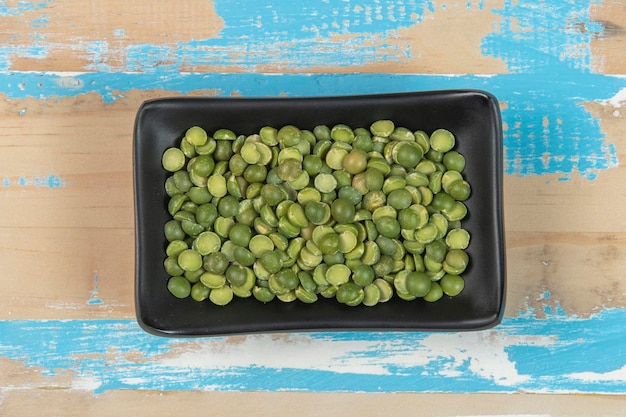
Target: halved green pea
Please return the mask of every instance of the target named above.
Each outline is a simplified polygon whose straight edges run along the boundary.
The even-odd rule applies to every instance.
[[[301,171],[297,178],[293,180],[289,181],[287,181],[288,185],[294,190],[300,190],[308,186],[310,181],[310,177],[308,173],[305,171]]]
[[[169,257],[176,257],[184,250],[188,249],[188,245],[185,241],[181,240],[175,240],[171,242],[170,241],[166,249],[166,255]]]
[[[173,196],[169,199],[168,206],[168,212],[173,216],[181,209],[182,205],[186,202],[188,198],[186,194],[177,194]]]
[[[247,167],[244,171],[243,175],[248,183],[261,183],[266,180],[267,173],[267,169],[265,165],[257,164],[252,164]]]
[[[216,206],[210,203],[203,204],[198,207],[196,213],[196,222],[204,227],[212,226],[215,220],[219,215]]]
[[[390,192],[387,197],[387,203],[391,206],[398,210],[404,209],[409,207],[413,203],[413,199],[409,191],[407,191],[405,187],[401,189],[396,189]]]
[[[217,130],[216,130],[213,135],[213,139],[219,140],[234,141],[237,137],[237,136],[233,131],[229,129],[222,128]]]
[[[463,155],[456,151],[449,151],[444,154],[443,159],[443,163],[447,170],[452,171],[458,172],[462,172],[465,168],[466,163],[465,158]]]
[[[268,251],[272,251],[274,248],[274,244],[270,238],[266,236],[262,235],[255,235],[250,239],[249,244],[249,249],[255,256],[260,257],[264,252]]]
[[[383,191],[371,191],[364,195],[362,201],[362,208],[368,212],[373,213],[376,209],[385,205],[387,201],[386,196]]]
[[[416,143],[421,147],[424,154],[429,151],[430,147],[430,139],[428,135],[424,131],[420,130],[413,132],[415,140]]]
[[[467,230],[461,228],[457,228],[449,231],[447,235],[445,240],[447,245],[452,249],[465,249],[469,246],[470,236]]]
[[[181,221],[181,225],[182,229],[187,235],[191,237],[195,237],[204,231],[204,227],[196,223],[194,220],[182,219]]]
[[[417,272],[412,272],[407,275],[405,281],[405,285],[407,292],[417,297],[422,297],[426,295],[430,291],[432,284],[431,280],[428,275],[423,272],[419,272],[415,271]]]
[[[332,203],[331,208],[331,214],[334,220],[340,223],[351,223],[353,220],[356,212],[355,207],[348,199],[344,198],[338,198]]]
[[[407,128],[401,126],[397,126],[394,130],[390,136],[390,139],[396,141],[411,141],[411,142],[415,141],[414,133]]]
[[[393,289],[390,283],[381,278],[378,278],[374,280],[373,284],[378,288],[380,295],[378,301],[379,302],[383,303],[388,301],[392,298],[393,294]]]
[[[235,245],[243,247],[247,247],[252,237],[252,231],[250,227],[246,225],[240,224],[234,224],[230,229],[228,235],[229,240],[235,244]]]
[[[359,299],[363,300],[363,289],[357,285],[350,282],[346,282],[340,285],[339,284],[336,294],[336,298],[338,302],[346,304],[351,304],[355,302]]]
[[[429,222],[421,228],[416,231],[415,234],[416,241],[423,244],[427,244],[433,241],[437,238],[438,232],[437,226],[430,222]]]
[[[227,238],[231,229],[235,224],[234,218],[229,217],[225,217],[219,216],[214,223],[214,232],[218,234],[221,238]]]
[[[200,277],[200,282],[208,288],[210,289],[214,289],[222,287],[226,284],[226,279],[225,275],[208,272],[204,272]]]
[[[451,210],[441,211],[446,217],[449,221],[459,221],[465,218],[467,214],[467,208],[461,201],[457,201]]]
[[[438,282],[431,282],[431,287],[428,293],[422,297],[424,300],[430,302],[435,302],[442,298],[443,294],[443,290]]]
[[[339,252],[341,243],[339,235],[333,232],[322,235],[319,239],[318,246],[320,250],[323,255],[331,255]]]
[[[452,182],[448,187],[448,193],[455,199],[459,201],[463,201],[469,198],[471,191],[471,186],[467,181],[463,180],[458,180]]]
[[[265,126],[260,129],[259,133],[261,141],[265,144],[269,146],[274,146],[278,144],[277,138],[277,134],[278,130],[276,128],[269,126]]]
[[[227,240],[223,242],[223,243],[220,250],[226,257],[229,262],[231,263],[235,261],[234,254],[234,252],[237,246],[235,244],[228,240]]]
[[[371,307],[377,304],[381,297],[381,292],[378,286],[372,283],[368,285],[363,288],[363,292],[364,296],[362,302],[366,306]]]
[[[452,297],[456,296],[462,292],[464,288],[465,284],[464,279],[458,275],[446,274],[440,279],[439,283],[443,292],[447,295]]]
[[[284,235],[280,233],[274,232],[268,235],[269,237],[272,241],[276,249],[279,253],[286,251],[288,247],[289,243],[289,239]]]
[[[201,302],[205,300],[209,297],[210,292],[210,288],[206,287],[202,282],[196,282],[191,288],[190,294],[192,298],[193,299],[198,302]]]
[[[394,122],[390,120],[377,120],[370,125],[370,129],[371,133],[375,136],[384,137],[389,137],[393,132],[395,128]]]
[[[429,182],[429,179],[427,175],[423,173],[415,171],[413,171],[406,175],[406,177],[405,177],[407,185],[415,187],[424,186],[428,186]]]
[[[403,177],[397,176],[390,176],[385,179],[383,184],[382,191],[388,196],[392,191],[396,190],[405,189],[406,185],[406,181]]]
[[[317,288],[317,285],[313,279],[313,277],[311,273],[307,271],[299,271],[297,274],[300,284],[301,287],[305,290],[314,294]]]
[[[223,161],[225,162],[229,160],[233,154],[232,142],[228,140],[217,140],[217,138],[213,138],[216,139],[216,146],[215,150],[212,155],[215,161]]]
[[[381,255],[379,247],[376,243],[371,241],[364,242],[364,251],[361,260],[364,264],[368,265],[372,265],[376,264],[379,260]]]
[[[169,148],[163,153],[162,160],[162,165],[167,171],[171,172],[175,172],[183,168],[186,162],[186,158],[184,154],[180,149],[176,148]]]
[[[362,194],[356,189],[350,185],[341,187],[338,191],[338,197],[341,198],[347,199],[352,205],[356,207],[360,203],[362,199]]]
[[[212,289],[209,295],[210,301],[217,305],[223,306],[229,304],[233,300],[234,296],[232,289],[229,286],[225,285],[218,288]]]
[[[295,290],[298,286],[300,282],[296,274],[293,270],[289,269],[281,269],[278,273],[274,274],[278,284],[283,288],[289,291],[291,290]]]
[[[468,265],[469,261],[469,257],[466,252],[460,249],[452,249],[447,252],[443,265],[444,270],[450,274],[459,275],[463,273]]]
[[[190,179],[188,171],[181,170],[173,173],[172,177],[175,187],[182,193],[187,193],[193,185]]]
[[[207,182],[207,186],[209,193],[215,197],[223,197],[227,194],[227,190],[226,179],[223,175],[215,174],[208,178]]]
[[[436,129],[430,136],[430,145],[432,149],[438,152],[447,152],[451,150],[455,144],[455,138],[453,134],[449,131],[445,129]]]
[[[377,231],[382,235],[389,238],[395,238],[399,237],[401,228],[399,221],[395,218],[389,216],[385,216],[379,218],[374,221]]]
[[[333,126],[330,132],[330,136],[332,140],[339,142],[343,142],[350,143],[354,140],[355,135],[353,130],[348,126],[344,124],[338,124]]]
[[[337,286],[341,285],[349,281],[351,276],[351,272],[349,268],[345,265],[341,264],[335,264],[330,266],[326,272],[326,276],[325,277],[327,282],[332,285]]]
[[[252,291],[253,296],[259,301],[263,303],[267,303],[271,301],[275,298],[275,294],[269,289],[263,287],[255,286]]]
[[[380,277],[385,277],[391,274],[394,268],[394,262],[392,258],[388,255],[381,255],[378,261],[372,267],[376,275]]]
[[[309,221],[315,224],[323,224],[327,222],[330,218],[331,214],[330,208],[327,204],[320,202],[314,201],[310,201],[305,207],[305,215]]]
[[[429,183],[428,187],[433,192],[431,193],[436,194],[440,192],[442,187],[442,178],[443,172],[439,171],[437,171],[430,175]]]
[[[437,230],[437,239],[443,238],[446,234],[448,230],[448,222],[445,216],[440,213],[433,213],[430,218],[430,222],[436,226]]]
[[[194,284],[200,281],[200,277],[205,271],[201,268],[195,271],[185,271],[183,275],[191,284]]]
[[[277,298],[281,301],[286,303],[291,302],[293,302],[298,299],[295,293],[295,290],[291,290],[281,294],[277,294],[276,297]]]
[[[318,296],[312,291],[310,291],[306,289],[301,286],[299,286],[294,290],[296,298],[301,301],[308,304],[316,302],[318,300]]]
[[[171,277],[168,281],[167,287],[171,294],[178,298],[186,298],[190,295],[191,291],[191,285],[188,280],[181,276],[174,276],[176,277]]]
[[[357,234],[351,231],[346,230],[339,233],[339,239],[340,243],[339,248],[340,252],[346,254],[350,252],[355,249],[358,243]]]
[[[206,203],[210,202],[213,197],[210,193],[206,187],[202,187],[194,186],[196,187],[191,187],[187,193],[187,195],[192,202],[198,205],[206,204]]]
[[[377,191],[381,190],[385,179],[383,173],[379,170],[375,168],[371,168],[366,171],[364,175],[365,185],[367,189],[373,191]]]
[[[331,132],[330,128],[328,126],[324,125],[318,125],[314,127],[313,132],[314,135],[318,141],[321,140],[330,140],[331,138],[330,132]]]
[[[280,254],[275,250],[268,251],[261,254],[259,261],[266,270],[271,273],[276,273],[282,269],[283,263]]]
[[[373,282],[375,278],[375,274],[374,270],[371,266],[363,264],[359,264],[354,270],[352,277],[353,281],[358,285],[362,287],[365,287],[369,285]]]
[[[207,231],[200,233],[194,241],[194,249],[202,255],[207,255],[219,251],[221,246],[221,240],[219,236],[215,233],[211,231]]]
[[[295,226],[299,228],[303,228],[308,226],[309,222],[304,209],[300,204],[296,203],[290,205],[287,211],[287,219]]]
[[[315,188],[322,193],[327,193],[331,192],[335,190],[337,186],[337,181],[335,177],[331,174],[320,174],[315,177],[314,182]]]
[[[278,231],[284,236],[289,239],[294,238],[300,234],[300,227],[294,225],[286,216],[279,219],[278,227]]]
[[[196,146],[195,147],[195,148],[197,155],[211,155],[215,152],[216,146],[216,142],[214,138],[208,137],[207,140],[204,145]]]
[[[188,249],[181,252],[178,256],[177,261],[181,268],[186,271],[193,271],[197,270],[202,267],[203,263],[202,255],[196,251],[192,249]]]
[[[179,265],[177,260],[178,256],[169,256],[163,261],[164,268],[167,274],[171,276],[175,276],[182,275],[184,274],[185,270]]]
[[[298,143],[301,139],[301,133],[299,128],[295,126],[291,125],[287,125],[280,128],[277,133],[277,139],[278,143],[286,147],[292,146]]]
[[[198,126],[193,126],[186,131],[185,137],[189,142],[195,146],[201,146],[205,144],[207,140],[208,136],[205,130]]]
[[[393,154],[393,161],[408,169],[413,169],[420,162],[424,155],[422,148],[414,142],[401,142],[394,147]]]
[[[360,149],[353,149],[343,158],[343,167],[348,173],[353,174],[357,174],[362,172],[366,170],[367,166],[367,156],[365,152]]]

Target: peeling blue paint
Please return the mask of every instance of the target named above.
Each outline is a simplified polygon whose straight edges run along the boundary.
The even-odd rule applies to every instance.
[[[4,177],[2,181],[4,187],[18,186],[21,187],[32,187],[57,188],[61,188],[66,186],[66,180],[58,175],[52,174],[48,175],[32,176],[8,177]]]
[[[615,144],[606,142],[598,119],[593,117],[584,107],[585,103],[604,102],[626,87],[626,78],[581,72],[569,78],[560,73],[545,74],[541,85],[537,85],[535,75],[521,74],[505,74],[489,76],[469,75],[337,74],[228,74],[164,73],[159,75],[146,73],[84,73],[71,75],[9,72],[0,74],[0,90],[11,99],[34,97],[42,99],[53,99],[95,92],[102,96],[104,101],[110,103],[133,90],[162,90],[164,95],[204,91],[208,94],[226,96],[235,93],[245,96],[310,96],[377,93],[462,88],[478,88],[490,91],[507,106],[503,109],[505,160],[505,172],[514,176],[558,174],[560,180],[566,180],[576,174],[593,181],[599,172],[619,166]]]
[[[536,73],[557,74],[565,78],[570,78],[580,72],[587,73],[592,71],[591,40],[604,36],[602,24],[591,19],[590,8],[601,4],[601,0],[565,0],[557,2],[542,0],[506,0],[501,9],[494,8],[491,12],[503,18],[499,24],[499,29],[488,35],[482,40],[482,50],[485,55],[501,58],[506,62],[510,72],[517,73],[538,74]]]
[[[367,0],[358,2],[303,2],[295,14],[291,4],[279,1],[214,1],[214,7],[225,25],[217,37],[173,44],[131,44],[112,52],[106,40],[81,44],[81,52],[90,62],[86,69],[95,72],[66,76],[54,74],[14,73],[8,71],[12,57],[44,58],[51,47],[41,39],[21,48],[0,45],[0,89],[10,98],[34,97],[43,99],[98,92],[107,103],[124,97],[124,93],[136,89],[158,89],[179,94],[201,91],[219,95],[270,96],[283,94],[304,96],[350,94],[455,88],[482,88],[493,92],[506,106],[502,113],[505,126],[505,173],[519,176],[556,174],[559,181],[567,180],[576,174],[593,181],[601,171],[619,166],[615,144],[606,142],[598,120],[589,114],[583,103],[603,101],[612,97],[626,85],[624,78],[593,74],[591,40],[603,36],[603,26],[591,19],[590,10],[599,0],[553,2],[528,0],[506,0],[501,7],[491,10],[500,20],[494,30],[483,39],[481,46],[483,54],[504,60],[510,73],[484,77],[477,75],[442,76],[385,74],[298,74],[266,75],[250,74],[180,73],[181,69],[205,65],[240,66],[251,72],[260,65],[271,64],[290,71],[322,66],[348,67],[383,61],[400,63],[411,55],[388,40],[397,36],[397,31],[419,23],[446,5],[432,1]],[[44,19],[48,2],[25,2],[10,8],[0,2],[0,15],[13,15],[31,11],[41,12]],[[107,58],[111,53],[122,54],[126,72],[112,72]],[[475,7],[482,11],[485,3],[468,1],[465,6],[469,12]],[[121,36],[124,32],[118,28],[113,36]]]
[[[148,335],[131,320],[104,320],[0,321],[0,356],[40,369],[43,376],[71,375],[72,385],[99,392],[122,389],[155,390],[238,390],[364,392],[488,392],[592,393],[626,394],[626,335],[619,324],[626,320],[626,309],[607,309],[588,318],[570,317],[558,308],[544,319],[537,319],[531,311],[514,318],[506,318],[496,329],[464,333],[360,332],[269,335],[252,335],[229,338],[166,339]]]
[[[7,5],[7,0],[2,0],[0,3],[0,17],[13,16],[19,16],[26,12],[39,10],[47,7],[52,0],[38,1],[31,1],[21,0],[17,2],[11,2],[15,5]]]

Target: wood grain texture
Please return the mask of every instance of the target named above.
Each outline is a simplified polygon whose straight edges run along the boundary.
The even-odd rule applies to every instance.
[[[607,417],[622,416],[626,398],[622,397],[539,395],[446,394],[363,394],[354,393],[338,394],[316,393],[218,393],[196,392],[148,392],[114,391],[94,397],[88,392],[75,391],[71,392],[51,389],[36,392],[17,390],[11,391],[5,398],[3,416],[9,417],[62,415],[66,417],[113,417],[121,414],[131,414],[138,417],[153,416],[155,411],[165,417],[183,415],[191,417],[201,417],[209,413],[216,416],[232,415],[235,410],[239,413],[261,417],[269,417],[296,413],[302,416],[316,416],[321,412],[330,417],[337,417],[353,413],[363,416],[379,416],[384,413],[398,416],[437,417],[451,416],[468,417],[490,416],[495,417],[594,417],[600,415]]]
[[[0,290],[0,416],[77,415],[85,416],[177,414],[290,414],[363,414],[494,416],[553,416],[622,415],[626,399],[626,359],[623,325],[626,315],[626,284],[622,272],[626,259],[625,180],[626,138],[625,5],[615,0],[554,1],[510,0],[384,0],[301,2],[250,0],[101,2],[72,0],[6,1],[0,1],[0,256],[3,286]],[[251,335],[211,339],[173,340],[156,338],[141,332],[134,319],[134,245],[132,159],[132,131],[136,110],[144,100],[168,96],[308,96],[481,87],[500,99],[504,133],[504,199],[508,285],[506,310],[502,326],[483,332],[430,334],[412,333],[334,333]]]

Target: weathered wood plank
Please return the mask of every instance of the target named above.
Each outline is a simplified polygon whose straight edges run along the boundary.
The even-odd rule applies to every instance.
[[[626,319],[626,282],[620,277],[626,257],[626,220],[621,210],[624,200],[624,134],[626,9],[618,1],[451,0],[374,0],[333,2],[223,1],[170,2],[10,1],[0,2],[0,254],[4,276],[0,307],[0,415],[55,414],[119,415],[119,403],[138,416],[156,411],[198,413],[194,401],[215,402],[214,409],[225,412],[236,401],[240,410],[275,415],[275,401],[309,412],[329,404],[328,414],[397,412],[427,415],[621,415],[626,387],[623,323]],[[132,126],[136,109],[144,99],[172,95],[310,96],[442,89],[479,88],[493,92],[501,101],[505,139],[505,209],[509,285],[505,321],[496,329],[472,333],[330,333],[259,335],[187,340],[157,339],[142,332],[133,320],[133,275]],[[527,395],[521,393],[601,393],[609,396]],[[236,393],[232,391],[305,391],[309,393]]]
[[[238,413],[263,417],[271,417],[296,413],[300,415],[318,415],[321,408],[326,416],[333,417],[355,414],[366,417],[392,414],[397,416],[436,417],[452,416],[467,417],[581,417],[602,415],[607,417],[622,416],[626,398],[622,396],[576,396],[519,394],[515,395],[481,394],[382,394],[342,393],[192,392],[114,391],[95,396],[86,391],[50,390],[12,390],[5,395],[3,413],[7,417],[62,415],[68,417],[114,417],[123,413],[139,417],[152,416],[157,412],[164,416],[184,415],[190,417],[202,417],[209,413],[213,415],[231,415],[235,409]]]

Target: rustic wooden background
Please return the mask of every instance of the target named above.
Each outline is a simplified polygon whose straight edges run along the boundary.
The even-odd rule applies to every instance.
[[[216,414],[287,415],[456,415],[573,416],[622,415],[626,405],[626,194],[624,185],[626,153],[626,4],[617,0],[328,0],[291,2],[276,0],[95,1],[91,0],[0,1],[0,416],[212,415]],[[492,92],[501,101],[505,150],[504,199],[508,270],[507,308],[502,324],[492,330],[464,333],[373,333],[369,332],[255,335],[183,340],[156,338],[141,331],[134,318],[134,236],[131,134],[137,109],[145,99],[184,95],[237,96],[311,96],[448,89],[479,88]]]

